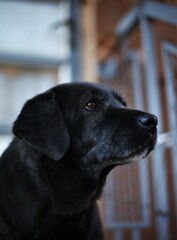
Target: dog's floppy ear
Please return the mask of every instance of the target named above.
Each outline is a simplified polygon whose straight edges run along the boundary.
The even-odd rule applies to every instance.
[[[69,134],[62,114],[59,108],[55,104],[54,98],[52,94],[42,94],[28,101],[24,106],[16,121],[14,123],[13,129],[13,133],[19,138],[24,140],[44,154],[53,159],[57,161],[63,157],[69,148],[70,140]]]

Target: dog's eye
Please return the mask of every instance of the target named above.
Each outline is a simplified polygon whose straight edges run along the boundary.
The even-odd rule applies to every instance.
[[[92,110],[92,111],[96,109],[97,108],[97,104],[93,101],[91,101],[87,103],[85,107],[87,110]]]

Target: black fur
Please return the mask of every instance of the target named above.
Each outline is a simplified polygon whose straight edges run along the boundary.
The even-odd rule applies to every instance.
[[[100,196],[108,173],[116,166],[128,163],[136,157],[145,157],[154,147],[156,140],[156,132],[157,118],[153,115],[136,110],[126,108],[126,105],[121,96],[107,87],[94,84],[82,83],[74,83],[57,86],[29,100],[24,106],[13,127],[13,132],[16,136],[0,159],[0,240],[7,240],[84,240],[104,240],[96,202]]]

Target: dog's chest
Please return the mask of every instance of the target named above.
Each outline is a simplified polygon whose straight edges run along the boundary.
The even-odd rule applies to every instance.
[[[37,233],[39,237],[38,238],[42,240],[49,239],[51,239],[51,236],[60,237],[65,237],[65,239],[70,239],[74,239],[75,235],[77,236],[78,233],[82,235],[83,234],[84,235],[87,230],[82,226],[88,226],[87,221],[87,215],[85,214],[81,214],[69,216],[61,216],[59,209],[53,204],[49,204],[40,214],[38,219],[39,223]]]

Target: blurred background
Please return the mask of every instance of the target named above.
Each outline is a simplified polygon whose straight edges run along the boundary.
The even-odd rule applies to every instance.
[[[103,198],[100,202],[101,214],[107,240],[177,240],[177,234],[177,0],[161,0],[157,1],[139,0],[0,0],[0,155],[12,138],[11,127],[25,101],[37,94],[59,83],[83,81],[97,82],[107,84],[122,93],[130,107],[137,108],[156,114],[159,118],[159,124],[158,129],[159,133],[158,144],[153,154],[148,159],[117,168],[109,175]]]

